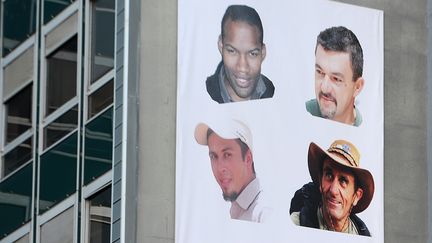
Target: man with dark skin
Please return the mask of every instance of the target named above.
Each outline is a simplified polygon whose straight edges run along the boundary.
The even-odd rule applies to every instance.
[[[268,78],[261,74],[261,65],[265,58],[266,54],[266,47],[263,41],[263,30],[261,21],[259,15],[253,8],[243,5],[232,5],[227,8],[221,23],[221,33],[218,39],[218,48],[221,55],[222,59],[213,75],[207,78],[206,83],[207,90],[212,99],[219,103],[224,103],[242,101],[272,97],[274,93],[274,87],[272,83]]]

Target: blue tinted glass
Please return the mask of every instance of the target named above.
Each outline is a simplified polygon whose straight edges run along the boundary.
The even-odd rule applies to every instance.
[[[35,32],[36,24],[36,0],[6,0],[3,4],[4,11],[3,12],[3,56],[5,56],[11,52],[15,48],[24,41]]]
[[[6,154],[5,155],[3,159],[3,177],[4,177],[11,173],[27,162],[32,158],[33,147],[32,146],[32,137],[29,138],[22,143],[17,146],[12,150]]]
[[[114,67],[114,57],[115,15],[115,0],[96,0],[93,5],[92,14],[93,29],[92,30],[92,68],[91,72],[92,76],[91,81],[93,83]]]
[[[40,162],[40,166],[39,211],[40,214],[46,211],[59,202],[67,198],[76,191],[77,161],[77,131],[41,156]]]
[[[112,144],[113,132],[112,107],[86,125],[85,132],[85,144],[84,177],[84,184],[87,184],[106,172],[112,168]]]
[[[48,23],[49,21],[55,17],[72,3],[76,0],[44,0],[44,24]]]
[[[0,239],[18,228],[31,219],[32,191],[32,169],[33,163],[30,163],[0,183],[0,213],[1,217],[0,224]]]

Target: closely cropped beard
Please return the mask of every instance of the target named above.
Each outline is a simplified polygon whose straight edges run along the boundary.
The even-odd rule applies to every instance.
[[[223,193],[223,197],[225,201],[229,201],[232,202],[236,200],[238,198],[239,194],[237,192],[233,192],[229,194],[227,194]]]

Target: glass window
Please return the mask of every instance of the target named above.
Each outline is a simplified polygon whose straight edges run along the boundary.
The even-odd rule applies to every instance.
[[[52,122],[44,128],[44,149],[50,146],[56,142],[69,133],[77,128],[78,116],[78,106],[75,106],[70,110],[62,115],[54,121]]]
[[[33,163],[30,163],[0,183],[0,213],[1,217],[0,224],[0,239],[9,234],[20,227],[31,219],[32,197],[32,178]]]
[[[10,142],[26,131],[32,127],[32,85],[29,85],[11,98],[5,102],[6,118],[6,143]]]
[[[110,80],[109,82],[96,91],[92,93],[89,97],[88,102],[89,103],[88,107],[88,115],[90,119],[92,117],[113,103],[113,84],[113,80]]]
[[[112,114],[113,108],[110,108],[99,116],[86,125],[85,132],[85,143],[84,166],[84,184],[87,184],[111,169],[112,167],[112,155],[113,125]]]
[[[40,242],[45,243],[74,243],[74,206],[65,211],[55,217],[41,226],[40,235]]]
[[[76,0],[45,0],[43,1],[44,11],[44,24],[48,23],[51,20],[55,17],[61,12],[65,9]]]
[[[3,2],[3,57],[10,53],[14,49],[20,44],[24,41],[35,32],[36,26],[36,0],[7,0]]]
[[[77,131],[69,137],[42,155],[40,161],[40,171],[39,206],[39,215],[46,211],[59,202],[65,199],[75,192],[76,188],[77,164]]]
[[[50,114],[71,99],[76,96],[77,74],[77,37],[76,35],[69,40],[55,51],[54,53],[47,57],[47,81],[46,104],[46,115]]]
[[[110,187],[105,188],[89,199],[90,208],[89,217],[89,243],[104,243],[110,241],[110,235],[111,213],[111,185]]]
[[[92,13],[91,54],[91,83],[93,83],[114,67],[114,59],[115,15],[115,0],[94,0],[92,7]]]
[[[32,159],[32,151],[33,153],[32,144],[32,137],[29,138],[22,143],[6,154],[3,159],[3,174],[2,172],[3,177],[7,176],[9,174],[14,171],[27,162],[31,159]]]

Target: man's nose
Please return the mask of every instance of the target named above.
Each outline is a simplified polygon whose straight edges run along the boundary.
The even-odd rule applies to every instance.
[[[237,63],[237,70],[240,72],[247,73],[249,69],[249,64],[247,59],[247,55],[243,54],[240,54]]]
[[[321,91],[324,93],[329,93],[331,90],[331,81],[328,75],[326,74],[324,74],[324,76],[322,80],[321,81]]]
[[[332,195],[337,195],[339,192],[339,185],[337,180],[335,179],[331,182],[330,187],[330,189],[329,190]]]

